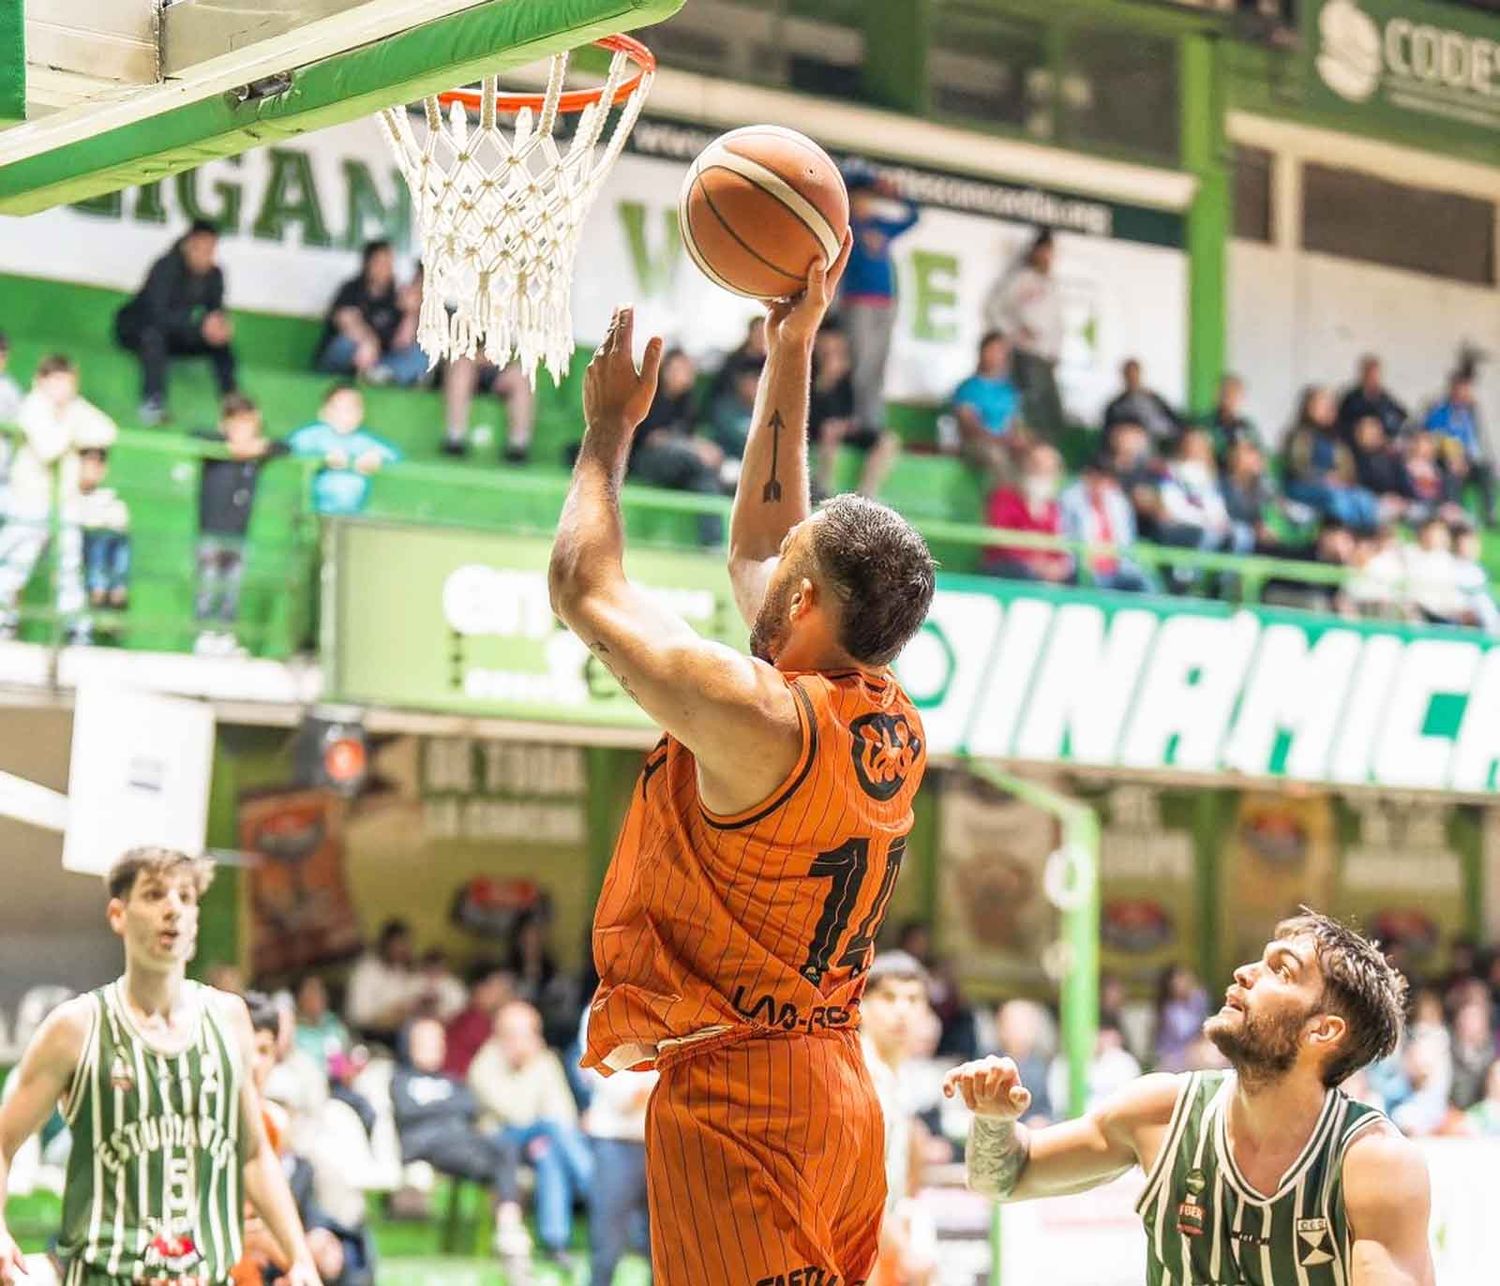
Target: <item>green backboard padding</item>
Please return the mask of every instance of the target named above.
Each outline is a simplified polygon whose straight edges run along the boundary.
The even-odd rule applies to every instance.
[[[290,136],[374,114],[383,107],[451,89],[497,71],[529,63],[599,37],[663,21],[679,9],[684,0],[495,0],[293,71],[291,87],[280,95],[238,103],[232,95],[217,95],[0,167],[0,214],[24,214],[160,178]]]

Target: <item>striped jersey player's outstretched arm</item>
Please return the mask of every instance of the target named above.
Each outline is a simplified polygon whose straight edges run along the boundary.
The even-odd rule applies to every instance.
[[[625,578],[623,527],[618,501],[632,438],[654,395],[663,350],[660,338],[650,340],[639,372],[632,353],[633,315],[629,308],[618,310],[586,373],[584,397],[586,428],[548,566],[552,608],[614,676],[639,707],[695,754],[703,803],[715,811],[733,813],[763,801],[792,773],[802,752],[802,720],[791,687],[771,666],[701,637],[678,615]]]
[[[1142,1162],[1143,1139],[1169,1125],[1181,1078],[1164,1074],[1145,1075],[1108,1097],[1080,1118],[1033,1130],[1019,1122],[1031,1103],[1030,1092],[1021,1084],[1015,1063],[1009,1058],[992,1057],[963,1064],[949,1072],[943,1084],[945,1096],[961,1098],[973,1113],[965,1159],[968,1187],[1001,1203],[1082,1192],[1112,1180]]]
[[[800,294],[770,303],[767,316],[767,360],[761,376],[732,510],[729,540],[729,575],[737,606],[747,624],[754,625],[788,532],[810,515],[807,435],[813,343],[847,262],[852,242],[847,235],[841,253],[831,266],[817,260],[810,268],[805,289]]]

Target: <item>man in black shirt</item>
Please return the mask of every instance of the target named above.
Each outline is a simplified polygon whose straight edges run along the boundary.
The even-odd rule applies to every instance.
[[[157,425],[166,419],[167,366],[172,357],[203,356],[211,361],[221,395],[236,389],[235,357],[231,344],[234,329],[224,309],[224,278],[217,262],[218,232],[213,224],[199,220],[152,266],[141,289],[115,316],[116,337],[121,346],[136,353],[142,365],[143,391],[140,418],[144,424]]]
[[[197,585],[195,613],[201,631],[194,649],[199,655],[232,655],[241,651],[234,633],[244,566],[246,537],[260,470],[265,461],[288,452],[285,442],[264,438],[260,410],[250,398],[232,393],[222,400],[219,430],[202,432],[195,436],[226,446],[229,458],[205,458],[202,463],[199,505],[199,535],[196,553]]]
[[[1372,355],[1366,355],[1360,361],[1358,382],[1346,391],[1338,407],[1337,428],[1342,439],[1352,444],[1355,427],[1365,417],[1373,417],[1379,421],[1388,440],[1395,441],[1405,426],[1408,418],[1407,409],[1394,398],[1384,386],[1382,360]]]
[[[425,378],[430,367],[426,356],[415,342],[421,291],[400,291],[395,284],[395,256],[389,241],[373,240],[364,245],[360,274],[343,283],[329,308],[316,362],[317,369],[326,373],[357,376],[373,383],[393,382],[402,386],[412,386]]]
[[[836,485],[836,463],[839,446],[848,446],[865,456],[858,485],[859,493],[873,498],[899,455],[901,440],[894,432],[863,424],[857,419],[852,354],[847,336],[839,329],[827,327],[818,333],[815,344],[808,424],[809,441],[817,450],[817,466],[813,486],[815,494],[826,497],[834,493]]]

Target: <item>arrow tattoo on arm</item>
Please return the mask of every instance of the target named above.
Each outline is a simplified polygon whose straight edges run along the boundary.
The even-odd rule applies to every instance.
[[[781,502],[782,496],[782,488],[778,477],[779,441],[784,422],[779,410],[774,410],[770,422],[773,433],[772,458],[770,476],[763,488],[763,503]]]

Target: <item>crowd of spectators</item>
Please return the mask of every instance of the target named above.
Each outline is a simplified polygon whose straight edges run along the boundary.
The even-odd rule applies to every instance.
[[[1210,593],[1244,586],[1224,562],[1209,575],[1169,551],[1262,556],[1338,569],[1340,576],[1262,575],[1256,584],[1267,601],[1339,614],[1500,630],[1500,616],[1480,559],[1480,528],[1494,525],[1494,466],[1477,407],[1475,359],[1460,358],[1440,395],[1419,415],[1387,388],[1380,359],[1366,356],[1347,390],[1309,386],[1274,445],[1246,415],[1244,381],[1227,374],[1212,407],[1194,415],[1152,387],[1140,360],[1129,359],[1097,425],[1083,434],[1067,414],[1056,378],[1064,334],[1055,240],[1044,229],[994,284],[983,303],[984,332],[971,374],[959,382],[938,422],[937,449],[963,459],[984,489],[987,525],[1024,539],[995,539],[981,568],[1000,577],[1137,592]],[[167,383],[175,362],[207,359],[223,397],[218,425],[189,427],[205,443],[194,600],[201,654],[240,655],[238,605],[257,478],[269,462],[286,455],[317,461],[310,494],[317,513],[350,516],[366,507],[373,474],[402,460],[402,452],[366,419],[362,385],[440,385],[445,398],[441,452],[458,457],[496,441],[493,428],[470,425],[477,396],[494,397],[505,409],[499,457],[515,464],[530,458],[535,414],[533,391],[518,369],[467,357],[430,369],[417,342],[422,268],[401,281],[390,242],[366,244],[357,272],[334,293],[310,365],[335,379],[308,422],[279,438],[265,435],[256,401],[238,387],[239,367],[215,227],[198,221],[158,259],[114,321],[117,341],[140,360],[142,424],[168,422]],[[15,635],[20,598],[40,559],[55,544],[55,612],[68,642],[108,642],[130,595],[130,501],[108,484],[115,424],[80,394],[77,366],[64,354],[42,359],[25,393],[7,372],[9,344],[0,333],[0,424],[15,427],[0,439],[0,637]],[[839,299],[815,345],[808,425],[815,498],[836,491],[841,448],[859,454],[858,490],[877,495],[903,449],[882,397],[898,288],[891,247],[917,220],[918,209],[875,175],[857,170],[850,178],[853,244]],[[754,319],[738,345],[707,371],[680,347],[665,355],[658,392],[632,448],[627,475],[636,482],[716,497],[734,491],[767,351],[763,320]],[[698,514],[699,541],[717,547],[725,536],[717,505]],[[1131,552],[1139,541],[1157,547],[1152,556]]]

